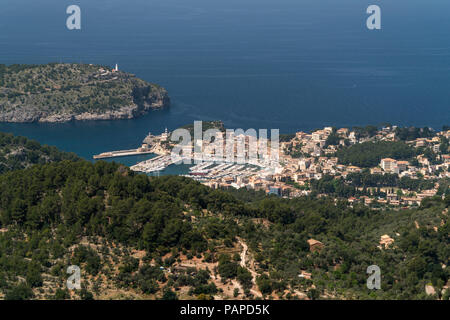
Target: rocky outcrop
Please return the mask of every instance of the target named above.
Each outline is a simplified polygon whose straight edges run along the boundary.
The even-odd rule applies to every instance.
[[[158,85],[149,83],[125,72],[112,72],[98,66],[87,65],[43,65],[41,68],[46,76],[41,82],[40,88],[45,87],[44,91],[32,91],[28,92],[30,85],[19,82],[18,88],[0,88],[0,122],[12,122],[19,123],[42,122],[56,123],[73,121],[131,119],[145,114],[151,110],[166,108],[170,106],[170,99],[166,90]],[[25,68],[16,75],[18,79],[27,79],[33,76],[34,69],[29,70]],[[61,83],[48,88],[47,82]],[[54,73],[50,71],[57,71],[60,78],[54,79]],[[68,74],[61,80],[61,74]],[[27,77],[23,77],[22,73],[26,73]],[[10,96],[14,98],[5,98]]]

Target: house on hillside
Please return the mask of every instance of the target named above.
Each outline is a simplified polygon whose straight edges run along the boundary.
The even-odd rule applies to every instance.
[[[319,252],[324,248],[324,244],[321,242],[317,240],[314,239],[310,239],[306,241],[308,242],[310,248],[310,252]]]

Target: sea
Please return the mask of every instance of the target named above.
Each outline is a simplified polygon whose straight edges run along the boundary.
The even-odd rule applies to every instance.
[[[160,134],[166,128],[171,130],[197,120],[222,120],[227,128],[279,129],[282,134],[330,126],[342,127],[390,124],[405,126],[428,126],[437,130],[450,123],[450,0],[438,0],[180,0],[2,0],[0,4],[0,64],[38,64],[51,62],[92,63],[113,67],[117,62],[120,69],[148,81],[158,83],[167,89],[172,101],[172,107],[132,120],[75,122],[59,124],[0,124],[0,131],[22,135],[79,155],[87,159],[101,152],[139,147],[147,133]],[[81,10],[81,30],[70,30],[66,27],[67,7],[77,4]],[[370,5],[377,5],[381,11],[381,30],[369,30],[366,25]],[[114,159],[130,166],[151,156],[139,156]],[[172,168],[170,173],[177,173],[178,168]]]

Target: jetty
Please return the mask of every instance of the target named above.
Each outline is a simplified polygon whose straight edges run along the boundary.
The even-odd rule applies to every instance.
[[[102,153],[98,155],[94,155],[92,159],[101,159],[119,157],[130,156],[139,155],[150,154],[153,152],[149,151],[138,151],[138,149],[133,149],[129,150],[126,150],[114,151]]]
[[[106,152],[96,155],[93,156],[93,159],[101,159],[119,157],[141,155],[154,153],[152,149],[150,148],[148,144],[144,143],[141,147],[136,149],[122,150]]]

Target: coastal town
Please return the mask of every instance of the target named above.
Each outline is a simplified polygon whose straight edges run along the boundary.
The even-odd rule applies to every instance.
[[[311,196],[320,197],[330,195],[340,198],[345,198],[351,204],[363,204],[374,208],[419,206],[424,199],[438,195],[443,196],[448,189],[450,178],[450,158],[449,151],[450,127],[440,132],[413,128],[400,128],[390,125],[380,128],[370,127],[352,129],[327,127],[309,132],[299,132],[289,135],[281,135],[278,150],[279,158],[275,164],[269,156],[241,163],[217,155],[218,146],[221,146],[223,135],[219,133],[213,142],[202,142],[202,159],[196,159],[196,154],[192,152],[194,163],[185,176],[192,178],[212,188],[218,189],[235,188],[246,188],[288,198],[303,196]],[[136,154],[154,153],[158,156],[131,166],[132,170],[149,174],[158,173],[176,162],[171,157],[171,152],[176,144],[170,140],[171,133],[166,130],[163,134],[155,136],[150,134],[145,138],[141,147],[135,150],[124,150]],[[237,154],[238,138],[243,139],[247,156],[251,137],[240,134],[234,137],[234,154]],[[382,151],[378,154],[369,154],[381,145],[389,152]],[[348,160],[349,155],[355,157],[369,157],[363,161],[357,158],[354,162]],[[193,145],[184,147],[192,151]],[[362,151],[358,149],[363,147],[370,151]],[[263,141],[268,144],[271,151],[270,141]],[[104,156],[115,156],[105,152]],[[256,142],[261,143],[262,138]]]
[[[403,206],[420,205],[424,198],[435,196],[440,188],[447,191],[448,184],[450,160],[448,142],[450,135],[450,130],[434,133],[426,138],[420,137],[402,142],[396,126],[389,126],[376,130],[372,129],[370,134],[365,134],[345,128],[337,129],[329,127],[309,133],[297,132],[291,140],[280,144],[283,151],[284,169],[282,173],[273,177],[278,194],[290,196],[307,195],[311,194],[311,182],[325,180],[327,176],[335,181],[344,181],[349,184],[356,186],[356,194],[347,198],[350,203],[361,203],[372,206],[377,205]],[[370,153],[371,147],[384,142],[389,149],[389,143],[403,143],[407,146],[417,151],[417,155],[410,157],[409,161],[383,157],[374,166],[360,166],[349,163],[344,163],[340,157],[339,149],[351,150],[352,145],[365,144]],[[393,178],[395,175],[399,180],[391,179],[397,181],[420,181],[425,188],[412,188],[402,187],[402,183],[383,183],[383,177]],[[355,183],[358,177],[377,177],[378,185],[359,183]],[[319,190],[318,196],[327,195],[323,190]],[[412,187],[418,185],[411,182]]]

